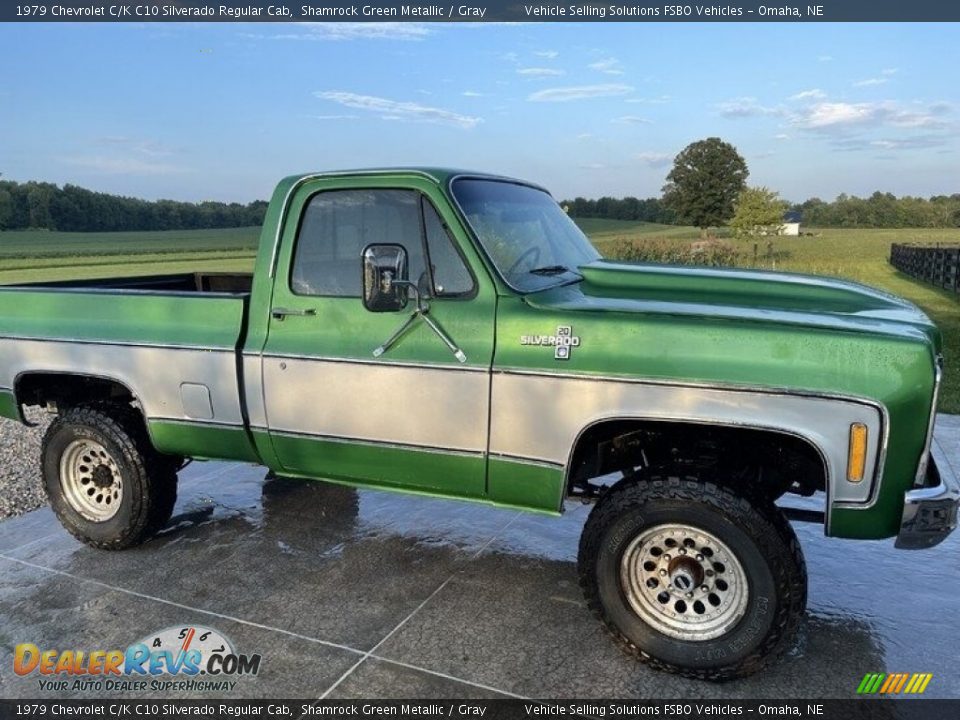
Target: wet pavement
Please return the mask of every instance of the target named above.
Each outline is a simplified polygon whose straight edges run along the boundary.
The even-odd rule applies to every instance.
[[[37,675],[18,677],[11,671],[13,646],[29,641],[44,649],[122,649],[167,627],[212,628],[231,640],[237,652],[263,656],[259,675],[239,678],[233,692],[175,692],[166,697],[547,697],[849,698],[866,672],[933,672],[926,696],[960,697],[958,598],[960,594],[960,532],[932,551],[895,551],[893,541],[857,542],[823,538],[821,526],[796,523],[810,574],[810,601],[795,646],[778,665],[758,676],[721,685],[690,681],[650,670],[621,654],[585,607],[576,580],[577,541],[589,507],[571,503],[560,519],[473,504],[266,477],[264,469],[236,463],[194,463],[181,474],[180,496],[172,523],[157,537],[139,548],[117,553],[90,550],[70,537],[46,508],[0,523],[0,697],[159,696],[151,691],[96,692],[39,690]],[[941,416],[936,437],[956,470],[960,472],[960,417]]]

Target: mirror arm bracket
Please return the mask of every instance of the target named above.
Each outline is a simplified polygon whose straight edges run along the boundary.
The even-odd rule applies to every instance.
[[[429,316],[429,306],[425,301],[419,289],[415,283],[408,281],[394,281],[394,283],[406,286],[412,290],[416,297],[417,308],[413,314],[383,343],[373,351],[373,357],[380,357],[398,342],[418,320],[422,319],[454,355],[460,363],[465,363],[467,359],[465,354],[433,318]]]

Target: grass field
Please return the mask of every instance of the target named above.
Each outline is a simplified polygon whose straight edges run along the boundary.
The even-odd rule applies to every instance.
[[[260,231],[259,227],[181,231],[112,233],[64,233],[44,231],[14,231],[0,232],[0,284],[91,278],[125,275],[141,275],[198,270],[242,271],[251,269]]]
[[[0,232],[0,284],[195,271],[247,271],[252,269],[259,228],[243,228],[223,230],[115,233]],[[813,237],[775,238],[769,258],[764,240],[754,263],[752,241],[730,241],[743,248],[741,263],[748,266],[843,277],[878,287],[911,300],[925,310],[943,330],[947,365],[940,410],[960,414],[960,301],[957,297],[912,279],[893,269],[887,261],[891,242],[959,242],[960,230],[861,230],[829,229],[815,232]],[[602,252],[608,252],[617,242],[654,239],[685,245],[699,239],[698,229],[614,220],[582,219],[578,223]]]

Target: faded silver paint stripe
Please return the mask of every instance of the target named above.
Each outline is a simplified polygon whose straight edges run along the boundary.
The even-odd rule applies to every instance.
[[[267,431],[276,436],[338,443],[343,444],[362,445],[388,449],[403,450],[477,458],[485,457],[485,452],[477,451],[467,451],[427,445],[420,445],[386,442],[362,438],[325,435],[278,429],[268,431],[266,428],[253,428],[262,431]]]
[[[209,426],[243,430],[245,427],[242,422],[225,422],[213,420],[200,420],[155,416],[146,418],[148,423],[156,423],[175,424],[191,426]]]
[[[17,378],[24,374],[45,373],[83,376],[107,379],[122,384],[132,392],[142,407],[146,417],[161,417],[191,420],[186,414],[181,401],[181,385],[186,382],[204,385],[209,388],[215,421],[243,425],[235,353],[227,351],[217,352],[194,348],[177,348],[134,345],[112,345],[107,352],[102,343],[75,343],[50,340],[38,341],[24,339],[15,341],[0,340],[0,382],[15,387]]]
[[[471,452],[485,452],[487,447],[489,390],[490,380],[486,373],[456,372],[420,366],[400,366],[375,363],[360,365],[311,359],[264,359],[263,364],[263,390],[265,399],[267,427],[326,436],[353,438],[404,445],[431,446]]]
[[[523,457],[512,455],[490,453],[490,460],[501,460],[507,462],[518,463],[535,466],[557,471],[562,471],[566,468],[564,464],[551,462],[536,458]]]
[[[155,343],[138,341],[131,341],[64,337],[48,338],[22,335],[2,334],[0,340],[10,340],[49,343],[65,343],[98,346],[110,346],[156,348],[162,349],[198,351],[235,354],[235,348],[226,346],[211,346],[188,344]]]
[[[388,360],[323,356],[303,354],[287,353],[243,353],[248,357],[261,357],[265,359],[274,359],[285,360],[289,359],[304,360],[365,366],[386,366],[391,367],[439,370],[453,372],[469,372],[490,373],[490,366],[444,364],[424,362],[408,362]]]
[[[873,407],[882,412],[886,411],[881,404],[871,398],[824,391],[807,391],[787,387],[752,385],[736,383],[718,383],[620,375],[608,375],[588,373],[554,372],[533,369],[506,367],[494,367],[491,372],[495,375],[510,375],[597,381],[604,382],[651,385],[660,385],[670,387],[708,389],[722,391],[745,392],[762,394],[783,395],[794,397],[818,398],[860,403]]]
[[[875,476],[882,432],[881,416],[877,409],[861,403],[820,398],[704,388],[623,382],[598,382],[592,377],[572,378],[507,374],[493,375],[490,453],[540,458],[548,462],[567,465],[571,449],[584,429],[600,422],[622,419],[687,422],[757,428],[785,433],[803,438],[819,449],[827,465],[828,484],[833,501],[865,503],[871,500],[871,490],[877,483],[847,483],[845,477],[850,422],[862,422],[869,428],[870,444],[866,474],[869,479]]]
[[[262,357],[259,353],[255,354],[244,354],[240,357],[243,384],[245,389],[245,397],[247,417],[251,427],[263,426],[267,425],[265,398],[263,388]]]

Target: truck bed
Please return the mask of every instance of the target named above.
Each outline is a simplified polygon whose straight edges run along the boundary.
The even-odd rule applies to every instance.
[[[160,292],[250,294],[253,277],[253,273],[218,273],[196,272],[176,274],[106,278],[17,284],[0,287],[29,288],[109,290],[147,291]]]
[[[245,334],[247,307],[252,276],[238,274],[190,273],[186,274],[0,286],[0,394],[7,399],[0,406],[9,417],[25,382],[37,382],[37,376],[52,378],[59,376],[97,378],[122,385],[142,407],[155,444],[162,451],[185,455],[206,456],[212,443],[194,431],[173,432],[177,428],[193,427],[197,423],[243,434],[244,420],[239,350]]]

